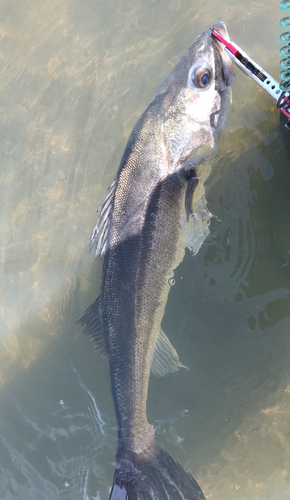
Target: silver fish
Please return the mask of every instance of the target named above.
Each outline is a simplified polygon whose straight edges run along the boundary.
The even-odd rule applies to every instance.
[[[161,324],[174,270],[184,257],[184,240],[190,240],[183,235],[191,224],[194,238],[191,248],[197,251],[206,235],[210,215],[203,200],[203,184],[210,171],[213,151],[224,126],[231,98],[230,85],[235,78],[230,60],[210,29],[206,29],[198,36],[163,82],[136,124],[127,143],[116,177],[106,198],[101,205],[99,218],[92,235],[92,248],[98,257],[104,256],[101,290],[96,300],[86,311],[79,323],[90,336],[96,349],[109,357],[112,393],[118,426],[118,444],[116,458],[116,467],[110,499],[146,500],[185,499],[190,500],[205,499],[202,491],[194,478],[155,441],[153,426],[147,422],[146,405],[150,369],[156,375],[162,376],[181,367],[177,352],[161,329]],[[225,24],[219,21],[213,26],[228,40]]]

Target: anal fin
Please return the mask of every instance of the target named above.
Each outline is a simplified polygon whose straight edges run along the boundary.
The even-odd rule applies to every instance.
[[[177,352],[170,342],[168,338],[162,330],[160,330],[155,346],[151,362],[151,373],[155,375],[160,377],[164,376],[169,373],[177,372],[179,368],[188,368],[179,361],[179,357]]]

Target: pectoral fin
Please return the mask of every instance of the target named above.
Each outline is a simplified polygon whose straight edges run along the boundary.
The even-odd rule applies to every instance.
[[[187,187],[185,195],[185,206],[186,222],[188,222],[191,208],[193,194],[198,183],[198,178],[194,176],[188,180]]]
[[[180,362],[177,352],[170,342],[168,338],[161,329],[156,342],[151,362],[151,372],[156,376],[160,377],[164,376],[168,373],[172,373],[176,371],[180,368],[188,368]]]

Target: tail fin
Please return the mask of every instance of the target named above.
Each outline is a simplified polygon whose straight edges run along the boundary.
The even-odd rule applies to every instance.
[[[180,464],[174,460],[172,456],[154,442],[154,448],[142,453],[138,453],[128,450],[116,454],[117,465],[109,500],[205,500],[203,493],[198,484],[190,473],[186,472]]]

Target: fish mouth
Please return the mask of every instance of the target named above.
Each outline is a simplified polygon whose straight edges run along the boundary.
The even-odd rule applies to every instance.
[[[223,81],[227,87],[234,81],[236,76],[234,72],[233,67],[232,61],[230,57],[225,50],[225,46],[213,35],[211,35],[216,56],[215,61],[216,59],[216,67],[218,63],[221,68]],[[223,21],[216,21],[210,29],[211,31],[216,30],[226,41],[230,42],[230,38],[225,24]]]

